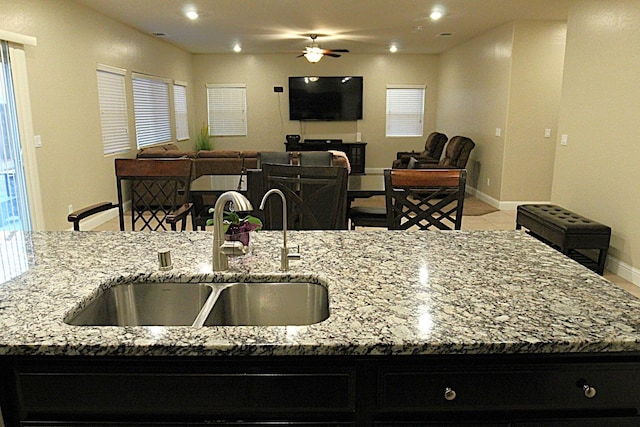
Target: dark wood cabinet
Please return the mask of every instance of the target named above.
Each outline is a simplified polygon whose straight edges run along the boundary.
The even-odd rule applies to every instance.
[[[640,425],[640,357],[539,355],[535,356],[476,356],[449,357],[426,356],[296,357],[212,357],[208,358],[108,357],[2,357],[0,363],[3,384],[0,395],[6,426],[65,425],[155,425],[223,425],[380,426],[551,426]]]
[[[306,140],[302,142],[285,142],[285,151],[321,151],[336,150],[345,152],[351,166],[351,174],[365,174],[366,148],[367,142],[350,142],[346,143],[339,140],[327,139],[329,140]]]

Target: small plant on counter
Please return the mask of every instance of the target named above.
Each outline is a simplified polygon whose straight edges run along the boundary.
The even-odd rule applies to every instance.
[[[209,132],[209,127],[207,124],[203,123],[199,134],[196,140],[196,151],[205,150],[212,150],[212,145],[210,141]]]
[[[223,216],[223,230],[226,236],[228,236],[228,240],[236,240],[242,242],[244,246],[249,246],[249,240],[250,232],[262,229],[263,224],[259,218],[249,215],[242,217],[235,212],[224,211]],[[206,224],[212,226],[214,222],[213,219],[209,219]],[[208,213],[213,213],[215,209],[211,208]]]

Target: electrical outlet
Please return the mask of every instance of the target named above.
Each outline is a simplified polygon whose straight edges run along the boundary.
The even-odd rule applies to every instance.
[[[545,129],[544,137],[546,138],[550,138],[551,136],[551,130],[552,129],[549,128]]]

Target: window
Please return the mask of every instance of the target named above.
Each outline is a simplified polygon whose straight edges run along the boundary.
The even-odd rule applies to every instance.
[[[102,133],[103,151],[105,155],[125,152],[130,150],[130,145],[128,127],[128,119],[125,86],[125,70],[103,65],[99,65],[97,71],[98,96]]]
[[[178,141],[190,139],[189,138],[187,106],[186,85],[187,84],[175,81],[173,86],[174,96],[175,125],[176,127],[176,138]]]
[[[242,84],[231,85],[207,84],[207,93],[208,117],[210,132],[211,136],[247,136],[247,130],[246,91],[246,85]]]
[[[425,95],[425,86],[403,85],[387,85],[386,98],[386,137],[406,137],[423,136],[424,99]]]
[[[169,82],[163,79],[140,75],[133,75],[133,94],[137,147],[140,148],[156,144],[170,142],[172,137],[170,121],[169,92]]]

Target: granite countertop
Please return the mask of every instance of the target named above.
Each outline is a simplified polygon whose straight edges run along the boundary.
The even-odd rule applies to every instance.
[[[302,260],[293,262],[288,273],[278,272],[281,232],[254,232],[254,255],[231,259],[232,272],[211,273],[212,236],[210,232],[161,233],[127,232],[66,232],[0,233],[0,262],[5,278],[10,270],[19,275],[0,284],[0,355],[151,355],[156,356],[283,355],[483,354],[605,352],[640,351],[640,301],[578,264],[520,231],[405,232],[311,232],[288,232],[289,244],[301,244]],[[63,320],[80,302],[88,300],[98,289],[120,282],[138,280],[206,282],[217,281],[243,281],[251,277],[279,281],[289,275],[300,278],[316,275],[329,289],[330,317],[321,323],[307,326],[267,327],[92,327],[67,325]],[[171,249],[174,269],[164,272],[158,270],[157,251],[162,248]]]

